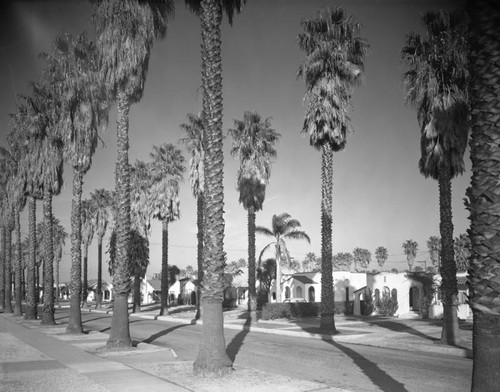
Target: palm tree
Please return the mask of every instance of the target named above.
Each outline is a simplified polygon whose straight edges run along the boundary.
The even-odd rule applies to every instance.
[[[342,8],[320,10],[316,19],[303,19],[302,26],[305,31],[298,36],[299,47],[306,52],[306,58],[299,68],[298,76],[306,81],[306,94],[304,98],[307,106],[302,132],[309,135],[311,145],[322,152],[321,175],[322,181],[321,212],[322,280],[321,316],[320,329],[335,331],[334,316],[334,298],[332,268],[332,203],[333,173],[333,152],[341,150],[345,147],[347,134],[351,128],[349,111],[351,98],[354,87],[359,84],[363,69],[364,57],[368,47],[364,39],[359,36],[361,25],[346,15]]]
[[[335,254],[332,259],[332,264],[335,269],[343,271],[350,271],[353,260],[353,256],[351,253],[347,252],[340,252],[336,254]]]
[[[433,265],[433,266],[437,267],[438,272],[440,268],[440,262],[441,256],[440,258],[441,250],[441,240],[439,237],[435,236],[430,236],[427,242],[427,245],[429,253],[430,258]]]
[[[102,309],[102,242],[111,219],[112,197],[111,192],[102,188],[96,190],[90,194],[90,199],[93,205],[93,214],[92,218],[98,242],[98,261],[97,276],[96,299],[96,309]]]
[[[14,312],[14,316],[22,316],[22,310],[21,263],[21,241],[20,212],[24,209],[26,202],[26,197],[24,193],[22,178],[19,175],[19,163],[21,159],[21,147],[14,131],[8,135],[9,150],[0,146],[0,155],[4,158],[4,162],[7,162],[7,167],[4,168],[5,174],[10,173],[7,179],[6,192],[7,200],[8,200],[13,213],[15,235],[16,239],[16,246],[14,270],[15,299]]]
[[[12,267],[11,256],[11,245],[12,231],[14,228],[14,216],[11,202],[8,191],[8,184],[13,175],[13,167],[10,161],[10,155],[3,153],[0,166],[4,170],[0,185],[0,216],[2,220],[1,227],[2,231],[0,234],[2,237],[1,239],[0,256],[2,260],[2,270],[3,274],[2,278],[3,308],[4,313],[13,313],[11,298],[12,286],[11,271]]]
[[[197,202],[197,270],[198,274],[197,279],[198,283],[197,288],[196,319],[201,318],[200,309],[200,300],[201,292],[199,283],[203,281],[203,220],[204,192],[204,172],[203,165],[204,157],[203,134],[203,117],[189,113],[187,116],[187,123],[180,124],[180,128],[186,132],[186,137],[180,139],[180,143],[184,145],[191,156],[190,163],[190,170],[189,174],[192,193]]]
[[[365,272],[368,267],[368,266],[371,261],[371,252],[367,249],[357,247],[357,248],[354,249],[352,254],[355,265],[356,270],[358,270],[358,267],[362,268]]]
[[[469,259],[471,254],[470,251],[471,247],[471,243],[470,239],[468,235],[463,233],[456,237],[455,236],[454,243],[454,252],[456,261],[457,271],[462,272],[467,271],[469,267]]]
[[[149,260],[149,254],[141,259],[137,255],[145,251],[149,252],[149,239],[151,224],[151,220],[153,216],[152,191],[152,185],[151,166],[142,161],[137,160],[134,165],[130,167],[131,181],[131,221],[132,229],[131,236],[136,236],[131,241],[129,245],[130,247],[134,246],[135,257],[133,265],[130,265],[130,274],[134,277],[133,298],[133,312],[140,312],[140,281],[145,274]],[[145,247],[141,245],[142,241],[146,242]],[[128,251],[132,251],[131,247]]]
[[[60,290],[59,269],[61,258],[62,260],[63,249],[66,243],[67,234],[64,227],[60,223],[60,222],[57,218],[53,217],[53,234],[54,250],[55,272],[55,284],[56,290],[55,301],[55,305],[59,307]]]
[[[430,11],[423,14],[423,21],[427,30],[425,39],[414,33],[409,34],[401,55],[409,69],[404,75],[403,80],[407,101],[416,107],[418,120],[421,131],[421,157],[419,163],[420,172],[426,177],[431,177],[439,182],[441,252],[441,266],[440,271],[442,278],[441,289],[443,306],[443,327],[441,340],[446,344],[455,345],[459,342],[458,318],[457,314],[458,294],[453,244],[453,230],[451,196],[451,186],[452,178],[463,173],[465,167],[463,157],[467,144],[470,124],[468,119],[469,115],[468,90],[469,77],[467,55],[467,21],[463,9],[449,13]]]
[[[283,213],[279,215],[273,215],[271,229],[256,225],[255,232],[269,237],[273,237],[274,241],[265,246],[261,252],[259,258],[259,269],[263,253],[273,245],[275,246],[276,270],[276,302],[281,303],[281,258],[284,254],[289,264],[291,262],[285,240],[292,239],[303,239],[310,243],[310,237],[303,231],[297,229],[301,227],[300,221],[292,219],[290,214],[286,213]]]
[[[81,202],[81,228],[82,236],[83,258],[82,270],[81,297],[82,297],[81,306],[86,307],[87,306],[88,286],[88,249],[93,239],[95,231],[93,217],[95,213],[94,210],[94,205],[90,199],[86,199]]]
[[[65,161],[72,167],[73,173],[71,219],[71,253],[72,261],[70,274],[71,278],[71,293],[70,311],[67,329],[67,333],[82,333],[80,308],[82,288],[81,275],[81,244],[82,240],[81,201],[83,182],[83,177],[91,167],[92,159],[97,147],[99,126],[106,127],[108,119],[108,104],[104,87],[97,77],[99,72],[98,61],[98,54],[96,45],[83,34],[75,37],[69,34],[58,36],[54,42],[52,53],[42,53],[43,57],[46,61],[45,76],[58,94],[62,121],[60,122],[57,130],[64,143],[63,153]],[[86,298],[81,302],[86,304]],[[84,287],[84,293],[88,290]]]
[[[149,264],[149,242],[147,238],[136,230],[132,230],[131,234],[130,249],[129,248],[131,274],[134,279],[133,302],[133,313],[140,312],[141,296],[140,288],[142,279],[145,277],[146,271]]]
[[[152,185],[150,189],[150,194],[153,211],[152,217],[158,219],[162,224],[162,248],[161,289],[161,302],[160,315],[168,315],[168,224],[180,218],[179,201],[179,184],[183,179],[183,174],[185,170],[184,162],[185,160],[180,150],[171,144],[165,143],[159,146],[153,146],[153,152],[149,154],[152,159],[150,169],[152,180]]]
[[[97,44],[101,56],[99,63],[103,80],[111,99],[117,101],[117,144],[118,150],[116,166],[115,189],[119,208],[116,223],[117,249],[115,273],[113,277],[113,286],[115,291],[114,306],[110,335],[107,344],[107,348],[130,347],[132,343],[128,323],[128,297],[130,290],[130,278],[128,266],[128,245],[131,228],[130,207],[130,180],[128,154],[128,130],[130,105],[139,102],[142,97],[154,38],[162,38],[166,35],[167,17],[172,13],[174,4],[172,0],[156,1],[118,0],[93,0],[94,7],[93,20],[97,35]]]
[[[253,321],[257,321],[257,310],[255,252],[255,226],[256,212],[262,209],[266,187],[269,182],[272,162],[277,156],[275,146],[281,135],[271,128],[271,119],[267,117],[264,121],[257,112],[251,112],[245,111],[242,120],[234,120],[234,128],[228,130],[228,134],[232,139],[231,155],[240,161],[240,166],[238,171],[237,188],[240,194],[239,201],[247,211],[248,241],[248,281],[249,287],[248,310]]]
[[[387,260],[388,256],[388,252],[386,248],[382,246],[379,246],[375,251],[375,256],[378,263],[381,268],[382,268]]]
[[[204,275],[202,284],[203,330],[198,355],[194,362],[193,367],[195,373],[226,374],[231,373],[232,363],[227,355],[223,330],[222,304],[223,288],[222,276],[224,271],[225,255],[223,247],[224,236],[223,199],[223,156],[222,143],[223,139],[222,126],[222,87],[221,26],[223,11],[227,15],[230,25],[232,25],[234,13],[240,12],[246,0],[185,0],[186,5],[200,17],[201,29],[201,40],[202,108],[204,123],[204,134],[203,138],[205,146],[204,165],[205,170],[204,205]]]
[[[3,311],[5,307],[5,259],[4,255],[5,243],[5,234],[3,222],[0,226],[0,307]],[[0,156],[0,216],[2,216],[4,207],[7,203],[7,192],[6,190],[9,177],[9,165],[7,160]]]
[[[410,272],[412,269],[412,267],[414,263],[415,258],[417,254],[418,248],[418,243],[415,241],[411,239],[405,241],[402,245],[403,250],[405,255],[406,255]]]
[[[498,283],[500,279],[498,238],[500,230],[498,219],[500,205],[497,198],[500,192],[498,160],[500,156],[498,137],[498,117],[500,113],[498,97],[500,97],[499,62],[494,60],[500,55],[500,44],[497,33],[500,17],[500,10],[497,2],[490,0],[467,1],[467,10],[470,20],[469,62],[470,76],[472,137],[470,144],[472,167],[472,176],[471,185],[467,191],[468,201],[466,205],[470,212],[471,225],[468,233],[471,241],[471,255],[469,261],[469,279],[471,290],[469,296],[469,303],[474,313],[473,336],[473,359],[472,392],[497,390],[500,384],[500,375],[498,371],[500,354],[500,343],[498,339],[498,327],[500,323],[500,308],[499,304],[500,290]]]

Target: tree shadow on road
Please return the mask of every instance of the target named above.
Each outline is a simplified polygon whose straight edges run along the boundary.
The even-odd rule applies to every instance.
[[[150,344],[159,338],[166,335],[171,332],[177,329],[188,326],[189,325],[193,325],[196,323],[193,323],[189,324],[180,324],[166,329],[158,332],[145,339],[141,341],[135,342],[134,346],[135,346],[139,343],[145,343]]]
[[[234,362],[237,354],[241,348],[244,340],[249,332],[249,329],[251,325],[251,319],[252,318],[248,317],[244,325],[243,330],[236,334],[228,345],[226,351],[229,358]]]
[[[322,339],[324,341],[341,351],[353,360],[354,362],[371,381],[375,385],[383,391],[400,392],[408,392],[408,391],[403,384],[393,378],[383,370],[375,363],[370,361],[355,351],[335,341],[326,337]]]

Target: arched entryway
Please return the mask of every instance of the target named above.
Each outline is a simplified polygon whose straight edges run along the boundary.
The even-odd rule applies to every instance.
[[[315,291],[314,287],[310,286],[312,287],[309,287],[308,294],[308,301],[311,302],[315,302]]]

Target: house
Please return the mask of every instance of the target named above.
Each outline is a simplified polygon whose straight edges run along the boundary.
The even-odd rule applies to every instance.
[[[333,271],[334,294],[336,301],[354,301],[354,314],[361,314],[361,301],[365,300],[366,293],[371,290],[374,300],[381,299],[384,293],[398,299],[398,308],[395,315],[399,317],[409,317],[418,316],[419,304],[423,294],[423,284],[407,277],[405,272],[381,272],[371,273],[344,271]],[[321,273],[305,272],[305,273],[284,274],[282,285],[282,298],[303,298],[309,302],[321,302]],[[275,292],[272,297],[275,299]]]
[[[102,301],[113,301],[113,285],[104,280],[101,280]],[[92,279],[88,281],[88,292],[87,301],[95,301],[97,292],[97,279]]]

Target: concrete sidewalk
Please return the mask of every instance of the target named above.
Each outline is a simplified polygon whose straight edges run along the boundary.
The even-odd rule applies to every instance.
[[[283,392],[288,391],[307,392],[311,391],[334,392],[349,392],[342,389],[330,387],[328,385],[269,373],[254,369],[236,367],[232,374],[222,379],[194,376],[192,372],[192,362],[178,360],[174,352],[167,348],[141,343],[135,348],[118,351],[109,351],[104,348],[108,334],[92,331],[88,334],[70,335],[65,333],[66,325],[40,326],[40,320],[28,320],[8,314],[0,314],[0,390],[8,392],[48,392],[67,391],[86,392],[119,391],[123,392],[134,391],[167,391],[171,392],[190,391],[216,392],[221,391],[262,391]]]

